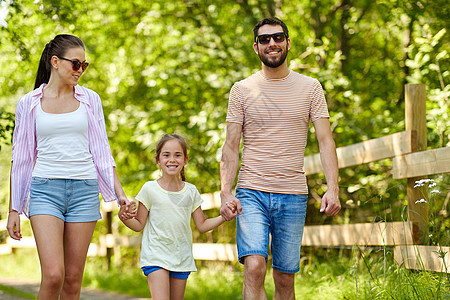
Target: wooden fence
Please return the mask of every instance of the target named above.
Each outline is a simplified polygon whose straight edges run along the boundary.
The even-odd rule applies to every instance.
[[[393,247],[395,260],[408,268],[423,269],[444,272],[450,272],[450,246],[441,247],[421,246],[427,239],[428,203],[416,203],[416,200],[421,198],[414,186],[416,180],[424,178],[425,176],[450,172],[450,147],[426,150],[425,86],[408,84],[405,88],[405,95],[406,107],[405,113],[406,125],[405,131],[343,147],[337,149],[339,168],[349,167],[368,163],[384,159],[392,159],[392,175],[394,179],[406,179],[408,204],[408,222],[374,223],[364,223],[356,224],[305,226],[302,245],[320,247],[365,246],[386,246]],[[113,226],[112,211],[117,209],[116,205],[102,203],[102,212],[107,224],[107,235],[101,236],[99,244],[91,244],[88,255],[98,255],[108,257],[109,262],[113,259],[112,252],[119,253],[121,247],[135,247],[140,245],[141,236],[122,236],[118,234],[117,226]],[[201,260],[228,261],[237,260],[237,253],[235,244],[222,244],[198,243],[193,245],[194,257]],[[8,254],[16,247],[35,247],[34,239],[30,237],[25,237],[19,242],[7,238],[7,244],[0,245],[0,254]],[[319,154],[305,157],[305,171],[308,175],[323,172]],[[202,194],[204,202],[201,207],[205,210],[220,207],[220,197],[218,192],[210,194]],[[0,230],[5,230],[5,220],[0,225]]]

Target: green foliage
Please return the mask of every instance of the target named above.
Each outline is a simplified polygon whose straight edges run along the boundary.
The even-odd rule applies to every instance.
[[[384,248],[360,249],[324,249],[308,247],[302,247],[302,255],[301,268],[295,278],[296,297],[303,299],[437,299],[446,299],[450,290],[450,281],[448,276],[444,273],[408,270],[394,262],[392,249],[388,247]],[[243,277],[242,265],[233,266],[217,263],[197,262],[199,271],[192,273],[188,280],[185,299],[242,299],[241,292]],[[149,297],[150,293],[146,279],[137,265],[124,262],[108,270],[103,258],[88,257],[83,283],[84,287],[94,288],[139,297]],[[37,263],[37,254],[35,250],[20,249],[12,256],[0,256],[0,262],[3,268],[11,278],[26,278],[39,279],[39,267]],[[266,277],[266,288],[268,297],[272,298],[274,290],[272,275],[272,271],[269,267]]]
[[[6,276],[9,278],[24,278],[38,282],[40,281],[40,270],[39,261],[36,249],[17,249],[14,254],[10,255],[0,255],[0,264],[2,267],[2,276]]]
[[[296,294],[301,295],[305,299],[446,299],[450,290],[450,280],[444,273],[437,273],[424,271],[419,272],[399,266],[394,262],[392,249],[388,247],[363,249],[357,248],[350,250],[319,249],[303,247],[303,265],[298,275]],[[302,290],[299,294],[298,288]],[[303,282],[298,285],[298,281]]]
[[[447,186],[446,190],[448,190],[449,183],[444,181],[442,177],[438,177],[435,179],[423,179],[416,182],[415,188],[419,189],[422,196],[422,198],[415,201],[421,205],[428,204],[430,211],[428,227],[429,239],[430,245],[439,246],[450,245],[450,218],[448,218],[448,214],[450,207],[447,199],[441,191],[442,186]]]
[[[0,286],[0,295],[5,294],[11,295],[16,297],[20,299],[34,299],[36,298],[35,295],[29,293],[23,292],[15,288],[7,286],[1,285]]]
[[[0,111],[0,150],[3,143],[10,144],[11,144],[13,127],[14,127],[14,114],[8,112],[2,111]]]
[[[95,258],[89,257],[86,266],[85,274],[83,278],[83,286],[88,287],[105,290],[111,292],[118,292],[134,296],[149,297],[150,293],[146,278],[140,269],[135,265],[125,265],[124,263],[122,268],[113,267],[108,270],[103,258]]]

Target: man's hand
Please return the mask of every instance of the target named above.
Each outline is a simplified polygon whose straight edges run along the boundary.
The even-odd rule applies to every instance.
[[[221,206],[220,211],[221,216],[227,221],[229,221],[233,219],[239,214],[237,213],[242,214],[242,209],[240,201],[230,193],[226,194],[225,193],[221,193],[221,198],[222,202]]]
[[[10,236],[10,237],[16,240],[20,240],[22,237],[20,230],[20,217],[18,212],[14,210],[13,210],[9,212],[6,228]]]
[[[339,192],[335,192],[327,191],[323,196],[322,198],[320,212],[324,212],[329,216],[335,216],[340,211],[341,207],[341,205],[338,196]]]

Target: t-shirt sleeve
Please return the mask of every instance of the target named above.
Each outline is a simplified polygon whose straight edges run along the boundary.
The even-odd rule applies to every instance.
[[[311,122],[313,122],[321,118],[329,118],[329,114],[325,97],[323,89],[319,81],[315,80],[313,84],[313,89],[310,104],[310,116]]]
[[[150,192],[150,187],[151,189],[149,182],[148,182],[146,183],[145,183],[139,192],[136,197],[136,201],[137,200],[140,202],[150,211],[152,204]]]
[[[228,105],[227,116],[226,121],[229,122],[243,124],[244,117],[243,108],[243,98],[244,98],[241,90],[238,84],[236,82],[232,87],[230,92]]]
[[[203,201],[199,192],[195,186],[193,193],[193,198],[192,212],[191,210],[192,214],[198,207],[200,207]]]

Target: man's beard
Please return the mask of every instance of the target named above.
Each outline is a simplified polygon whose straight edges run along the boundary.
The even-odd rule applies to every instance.
[[[281,56],[274,60],[270,57],[264,53],[262,54],[261,55],[258,51],[258,55],[263,64],[271,68],[276,68],[282,65],[286,59],[288,52],[289,51],[285,48],[281,47]]]

